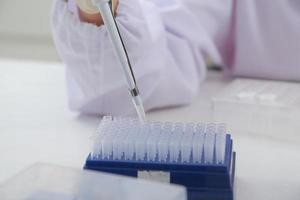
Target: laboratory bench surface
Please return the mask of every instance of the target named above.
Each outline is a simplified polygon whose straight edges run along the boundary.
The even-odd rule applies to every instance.
[[[65,83],[64,66],[59,63],[49,63],[0,59],[0,183],[8,179],[23,169],[37,162],[42,162],[78,168],[82,168],[89,152],[90,136],[95,130],[100,120],[97,116],[80,115],[68,110]],[[241,200],[277,200],[300,199],[300,142],[289,142],[272,139],[258,135],[253,135],[245,133],[232,133],[234,141],[234,149],[237,153],[235,187],[236,199]],[[223,78],[220,72],[209,72],[206,81],[201,84],[199,96],[190,106],[153,111],[147,114],[149,120],[166,121],[195,122],[212,122],[212,112],[211,97],[221,91],[231,81]]]

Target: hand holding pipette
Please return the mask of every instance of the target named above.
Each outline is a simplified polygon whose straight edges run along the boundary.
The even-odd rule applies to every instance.
[[[100,11],[103,21],[107,29],[108,34],[111,41],[117,57],[120,62],[127,83],[129,88],[129,92],[132,98],[133,103],[137,112],[140,121],[144,122],[146,118],[142,100],[140,96],[136,81],[134,75],[128,55],[116,22],[114,16],[112,8],[115,6],[117,1],[105,0],[77,0],[78,6],[83,10],[92,14],[97,13],[97,9]]]
[[[98,26],[100,26],[104,24],[102,17],[99,10],[96,6],[94,6],[91,0],[75,0],[77,5],[79,9],[79,16],[82,21],[94,24]],[[111,2],[111,6],[113,14],[116,15],[116,11],[119,3],[119,0],[112,0]]]

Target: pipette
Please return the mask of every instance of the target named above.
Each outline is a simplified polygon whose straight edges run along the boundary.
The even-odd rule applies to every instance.
[[[108,33],[109,37],[110,38],[117,57],[118,57],[128,85],[130,94],[137,113],[140,121],[144,122],[146,120],[145,113],[142,100],[139,92],[135,78],[131,65],[126,49],[124,44],[117,24],[115,20],[111,6],[112,5],[111,0],[92,0],[92,3],[98,8],[100,12]]]

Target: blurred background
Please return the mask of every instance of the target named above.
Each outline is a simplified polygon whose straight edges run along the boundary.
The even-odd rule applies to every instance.
[[[54,61],[59,61],[59,57],[57,53],[52,39],[51,28],[50,14],[53,0],[28,0],[24,1],[16,0],[0,0],[0,58],[25,59],[31,60]]]

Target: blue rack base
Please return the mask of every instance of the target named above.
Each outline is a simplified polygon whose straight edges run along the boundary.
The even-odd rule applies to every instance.
[[[175,184],[186,186],[188,195],[188,200],[234,200],[234,184],[235,168],[236,152],[229,153],[230,157],[229,161],[226,165],[229,167],[220,167],[210,168],[206,166],[201,166],[202,170],[198,170],[196,171],[191,168],[188,170],[186,166],[180,166],[172,165],[171,167],[166,164],[157,166],[154,162],[152,165],[148,163],[143,166],[143,163],[127,162],[122,162],[98,160],[93,160],[89,154],[85,164],[84,169],[110,173],[127,176],[134,177],[138,177],[138,171],[140,170],[163,171],[170,172],[170,183]]]

